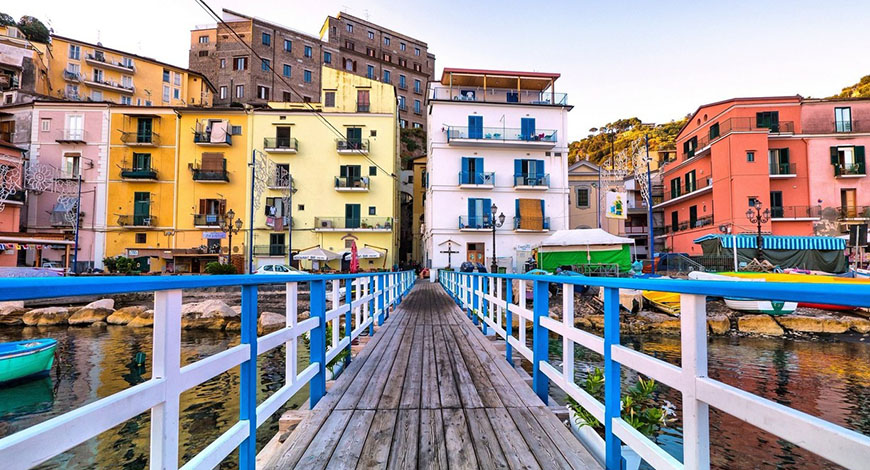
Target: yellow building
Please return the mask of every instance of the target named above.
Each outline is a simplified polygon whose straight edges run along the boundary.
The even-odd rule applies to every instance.
[[[412,219],[411,223],[412,231],[412,247],[411,260],[420,263],[421,266],[426,264],[422,251],[422,225],[424,222],[424,210],[426,186],[426,164],[427,158],[425,154],[412,160],[413,180],[412,209]]]
[[[53,35],[49,50],[48,74],[50,83],[48,93],[51,97],[74,100],[107,101],[125,105],[148,106],[210,106],[215,90],[211,83],[199,73],[141,56],[60,36]]]
[[[254,243],[255,265],[288,262],[288,254],[318,247],[337,253],[348,252],[352,242],[374,258],[360,259],[360,268],[364,270],[390,268],[397,258],[398,240],[398,126],[395,90],[393,86],[323,66],[321,103],[270,103],[270,109],[255,111],[253,115],[253,144],[257,156],[267,169],[267,183],[256,205]],[[339,269],[350,260],[346,258],[327,262],[328,268]],[[300,267],[307,269],[325,267],[303,260]],[[328,126],[313,110],[329,121]]]
[[[47,95],[49,87],[47,44],[30,41],[15,26],[0,26],[0,91],[3,95],[2,105],[12,104],[19,101],[18,97],[12,96],[9,92],[17,92],[29,95]]]

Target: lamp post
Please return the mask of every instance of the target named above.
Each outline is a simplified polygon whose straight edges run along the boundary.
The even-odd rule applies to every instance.
[[[492,240],[492,259],[491,272],[496,274],[497,270],[496,243],[496,228],[499,228],[503,226],[505,220],[505,216],[503,212],[498,216],[498,220],[496,222],[496,214],[498,209],[496,205],[492,203],[491,210]]]
[[[747,210],[746,215],[748,220],[752,223],[757,224],[757,241],[756,258],[761,261],[762,257],[763,241],[762,232],[762,224],[768,222],[770,218],[770,210],[768,207],[762,212],[761,208],[762,206],[761,202],[756,200],[754,207]]]
[[[231,208],[226,214],[224,218],[220,220],[220,229],[228,235],[228,264],[232,264],[232,238],[233,234],[237,234],[242,228],[243,222],[240,218],[235,218],[235,213]]]

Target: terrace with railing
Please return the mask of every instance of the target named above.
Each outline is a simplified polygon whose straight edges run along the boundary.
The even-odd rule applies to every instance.
[[[547,91],[527,90],[512,88],[504,88],[462,87],[458,86],[454,87],[435,86],[430,89],[430,100],[451,101],[481,103],[524,104],[534,105],[567,106],[567,94]]]
[[[334,186],[335,190],[340,192],[345,191],[360,191],[364,192],[369,190],[370,180],[368,177],[348,177],[336,176]]]
[[[298,139],[291,137],[266,137],[264,140],[264,150],[269,153],[296,153],[298,150]]]
[[[519,128],[495,127],[487,127],[447,126],[447,135],[448,143],[457,144],[498,144],[525,145],[552,148],[557,142],[557,131],[548,129],[536,129],[525,132]]]
[[[354,140],[342,139],[336,139],[336,149],[339,154],[350,155],[356,154],[357,155],[367,155],[369,151],[369,139]]]
[[[849,178],[852,177],[862,177],[866,175],[866,171],[865,164],[861,162],[841,162],[833,166],[835,177]]]
[[[495,172],[479,172],[461,171],[458,175],[459,186],[471,186],[491,188],[495,183]]]
[[[542,232],[550,230],[550,217],[541,217],[517,216],[513,218],[513,230],[520,232]]]
[[[769,172],[772,177],[791,177],[796,176],[796,167],[795,163],[781,162],[776,162],[774,161],[769,163]]]
[[[126,214],[124,215],[119,215],[117,221],[119,226],[126,227],[152,227],[157,226],[157,217],[149,214]]]
[[[771,134],[785,134],[794,133],[795,127],[793,121],[776,121],[769,123],[757,123],[755,117],[734,117],[710,125],[706,127],[704,132],[700,132],[695,135],[695,145],[688,148],[684,145],[683,150],[683,155],[684,159],[702,155],[709,152],[711,143],[734,132],[765,131]]]
[[[842,206],[838,208],[839,218],[842,219],[870,219],[870,206]]]
[[[285,256],[287,253],[287,244],[270,244],[268,245],[254,245],[253,250],[253,254],[256,256]]]
[[[863,133],[870,132],[870,120],[843,120],[823,121],[811,120],[813,121],[802,122],[802,133],[807,134],[832,134],[855,133]]]
[[[125,179],[144,180],[157,180],[158,176],[157,172],[154,168],[136,167],[125,167],[121,169],[120,174],[121,178]]]
[[[821,217],[821,206],[809,206],[794,205],[790,206],[774,206],[770,207],[770,216],[772,220],[783,219],[783,220],[794,219],[817,219]]]
[[[368,216],[364,217],[315,217],[315,222],[314,231],[365,231],[388,232],[393,230],[393,219],[390,217],[377,217]]]
[[[121,141],[128,146],[160,146],[160,138],[158,133],[154,132],[121,132]]]

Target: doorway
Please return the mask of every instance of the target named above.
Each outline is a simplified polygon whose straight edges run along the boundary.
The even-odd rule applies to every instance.
[[[855,218],[857,214],[856,200],[857,201],[856,189],[852,188],[853,189],[841,189],[841,214],[847,218]]]
[[[475,263],[479,263],[483,264],[484,260],[485,252],[485,243],[467,243],[467,261]]]

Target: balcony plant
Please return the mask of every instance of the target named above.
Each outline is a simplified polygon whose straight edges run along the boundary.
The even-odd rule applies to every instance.
[[[620,401],[621,418],[646,437],[652,438],[661,432],[662,427],[673,421],[675,413],[673,404],[665,400],[660,404],[654,396],[658,384],[652,379],[645,379],[638,377],[637,383],[630,387]],[[605,452],[605,443],[603,438],[604,425],[578,403],[569,397],[567,405],[569,412],[572,431],[585,446],[603,463]],[[588,371],[587,376],[581,386],[585,391],[603,404],[605,379],[602,369],[596,367]],[[626,470],[637,470],[640,464],[640,456],[628,446],[622,446],[622,455],[626,462]]]

